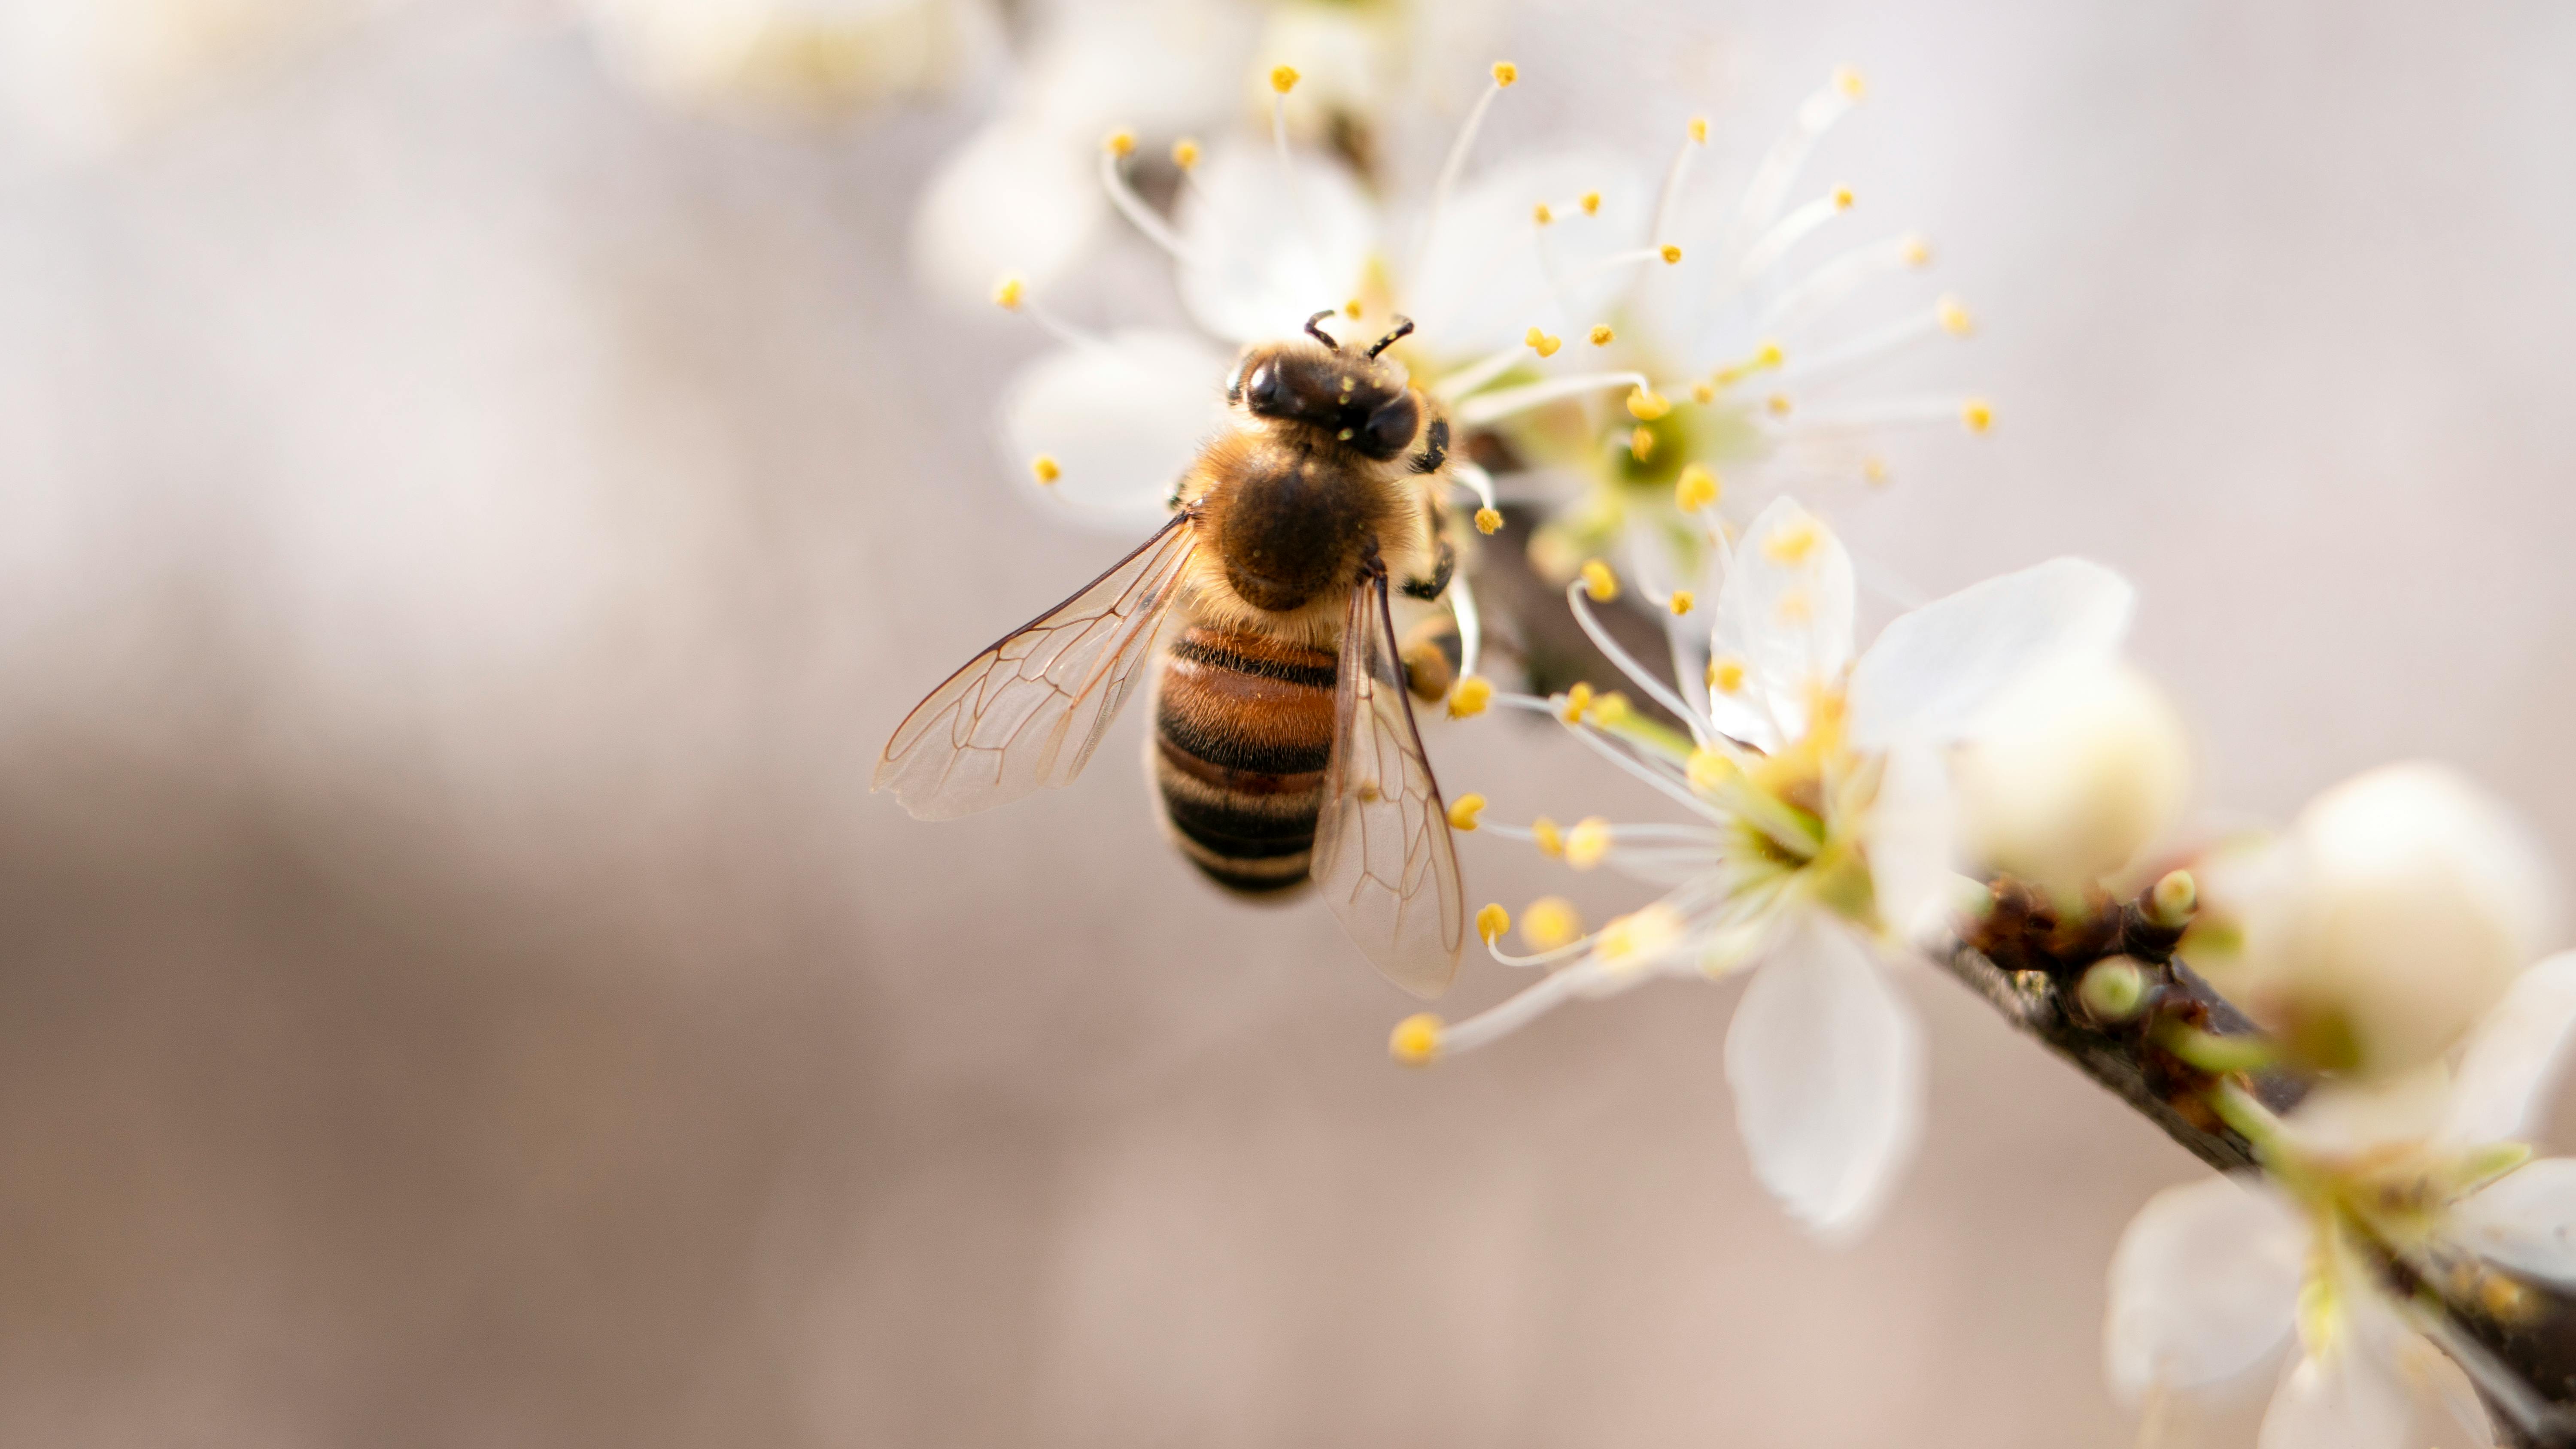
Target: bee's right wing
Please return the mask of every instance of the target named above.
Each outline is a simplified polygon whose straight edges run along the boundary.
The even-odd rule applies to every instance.
[[[1014,800],[1040,787],[1062,787],[1078,775],[1131,690],[1160,623],[1177,596],[1198,536],[1189,515],[1176,516],[1135,552],[1053,611],[1002,639],[959,670],[911,711],[890,739],[874,772],[872,789],[889,790],[916,819],[947,819]]]
[[[1410,993],[1428,999],[1444,991],[1458,968],[1465,935],[1464,893],[1447,814],[1416,728],[1382,570],[1351,589],[1337,669],[1336,721],[1310,863],[1311,877],[1347,931],[1382,974]]]

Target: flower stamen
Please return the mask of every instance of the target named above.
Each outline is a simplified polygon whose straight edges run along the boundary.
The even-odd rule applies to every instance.
[[[1516,65],[1500,60],[1491,67],[1492,82],[1471,107],[1439,171],[1423,225],[1422,234],[1415,247],[1410,274],[1420,276],[1429,246],[1458,182],[1477,135],[1495,98],[1519,79]]]

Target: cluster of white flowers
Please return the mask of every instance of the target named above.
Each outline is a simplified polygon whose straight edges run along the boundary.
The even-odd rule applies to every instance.
[[[1792,1215],[1825,1235],[1852,1233],[1886,1200],[1917,1139],[1925,1077],[1921,1031],[1888,974],[1968,934],[2003,880],[2061,921],[2109,920],[2136,891],[2160,928],[2193,921],[2186,952],[2269,1031],[2212,1062],[2199,1024],[2168,1017],[2132,962],[2086,976],[2078,1009],[2179,1063],[2190,1110],[2252,1144],[2264,1173],[2170,1192],[2141,1213],[2113,1265],[2109,1375],[2124,1394],[2186,1392],[2250,1368],[2296,1331],[2300,1347],[2265,1431],[2266,1449],[2391,1442],[2422,1364],[2445,1354],[2475,1374],[2482,1402],[2530,1426],[2554,1411],[2457,1328],[2449,1304],[2510,1324],[2539,1284],[2576,1285],[2576,1164],[2528,1160],[2532,1105],[2576,1019],[2576,956],[2534,965],[2551,925],[2542,866],[2511,816],[2452,772],[2417,764],[2373,772],[2324,795],[2279,836],[2231,840],[2170,871],[2192,764],[2182,721],[2122,651],[2134,591],[2102,565],[2060,557],[1906,612],[1859,650],[1853,561],[1791,487],[1881,471],[1866,445],[1876,428],[1935,418],[1986,428],[1988,405],[1968,396],[1816,406],[1806,392],[1916,340],[1971,331],[1965,308],[1945,297],[1894,326],[1819,345],[1807,331],[1871,280],[1924,262],[1924,242],[1900,233],[1798,271],[1797,244],[1852,208],[1846,187],[1791,201],[1814,141],[1866,93],[1848,70],[1817,91],[1731,204],[1689,185],[1707,123],[1698,120],[1659,177],[1601,149],[1557,149],[1468,173],[1479,125],[1519,72],[1498,63],[1419,207],[1403,208],[1291,118],[1300,72],[1284,62],[1268,73],[1268,135],[1169,136],[1171,206],[1150,204],[1135,185],[1141,134],[1118,124],[1091,154],[1092,197],[1172,256],[1180,302],[1200,330],[1082,331],[1043,297],[1072,251],[1046,244],[993,294],[1062,342],[1013,379],[1002,407],[1008,449],[1049,504],[1126,531],[1162,518],[1172,483],[1219,421],[1227,347],[1293,333],[1326,301],[1370,334],[1402,314],[1417,325],[1395,354],[1463,428],[1526,466],[1498,480],[1463,459],[1454,470],[1492,533],[1503,494],[1549,505],[1528,554],[1636,697],[1583,684],[1547,697],[1503,691],[1478,674],[1472,599],[1454,590],[1465,655],[1448,714],[1471,718],[1498,706],[1540,715],[1677,807],[1677,820],[1504,823],[1472,792],[1451,807],[1453,827],[1526,841],[1578,872],[1607,866],[1663,893],[1591,932],[1553,896],[1512,916],[1489,904],[1476,923],[1493,959],[1539,979],[1475,1017],[1407,1017],[1390,1043],[1398,1061],[1422,1066],[1494,1043],[1557,1007],[1664,977],[1747,978],[1725,1042],[1725,1068],[1752,1169]],[[964,235],[1010,234],[987,209],[1003,191],[970,148],[923,216],[932,251],[986,260]],[[1625,590],[1664,622],[1669,658],[1641,663],[1598,617]],[[2263,1107],[2245,1071],[2280,1066],[2314,1087],[2286,1116]],[[2462,1421],[2482,1431],[2481,1399],[2459,1398]]]

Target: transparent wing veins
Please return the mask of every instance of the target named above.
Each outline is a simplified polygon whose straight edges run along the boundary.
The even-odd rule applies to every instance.
[[[1190,514],[1179,514],[1134,552],[1061,605],[982,652],[925,698],[895,730],[876,767],[871,788],[891,791],[916,819],[951,818],[1017,799],[1039,788],[1061,787],[1078,776],[1134,685],[1160,625],[1180,590],[1197,538]]]
[[[1446,989],[1457,968],[1465,934],[1464,894],[1446,810],[1422,746],[1398,653],[1383,572],[1360,581],[1351,591],[1338,664],[1335,727],[1310,867],[1315,884],[1353,939],[1391,982],[1422,998]]]

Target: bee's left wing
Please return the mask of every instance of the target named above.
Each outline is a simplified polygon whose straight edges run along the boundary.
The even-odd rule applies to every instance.
[[[1056,609],[1007,636],[960,669],[912,711],[890,739],[875,770],[872,789],[890,790],[916,819],[950,818],[1016,799],[1037,788],[1064,786],[1080,772],[1134,683],[1161,621],[1178,595],[1198,537],[1190,514],[1176,516],[1135,552]]]
[[[1384,575],[1379,572],[1351,589],[1338,664],[1335,725],[1310,867],[1311,877],[1348,932],[1383,974],[1409,992],[1428,999],[1446,989],[1457,969],[1465,935],[1464,893],[1445,807],[1421,745],[1398,652]]]

